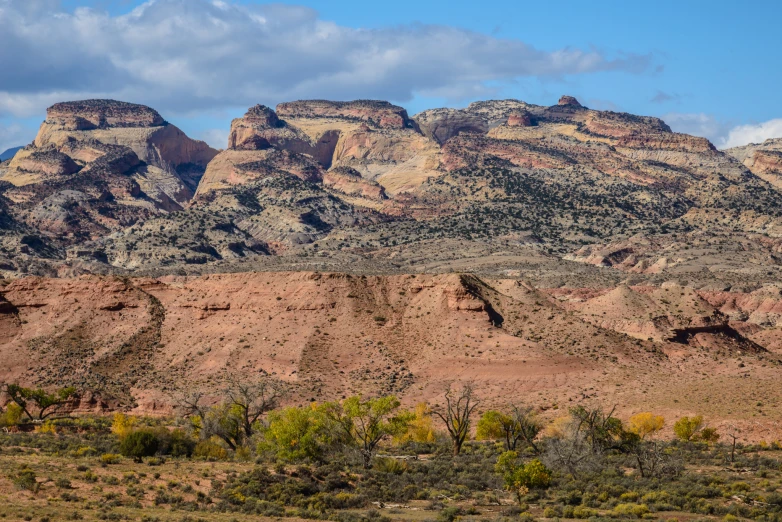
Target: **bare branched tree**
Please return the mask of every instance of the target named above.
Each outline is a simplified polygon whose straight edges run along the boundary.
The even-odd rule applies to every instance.
[[[470,419],[479,401],[470,382],[462,386],[461,390],[454,390],[449,383],[445,393],[445,405],[436,406],[432,408],[432,413],[441,419],[444,423],[452,442],[453,454],[457,455],[460,453],[462,446],[469,436],[470,428]]]
[[[513,444],[513,448],[509,448],[515,450],[516,441],[521,440],[525,442],[533,449],[535,453],[541,453],[535,442],[536,438],[542,429],[542,425],[535,415],[533,407],[514,405],[512,408],[511,419],[512,417],[516,429],[515,432],[516,440]]]
[[[284,393],[284,389],[280,381],[269,378],[262,378],[254,383],[247,383],[234,380],[230,384],[225,393],[229,403],[238,409],[242,428],[246,437],[251,437],[255,430],[254,426],[264,414],[276,408]]]

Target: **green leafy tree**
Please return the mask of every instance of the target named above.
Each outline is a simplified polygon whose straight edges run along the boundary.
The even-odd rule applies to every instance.
[[[237,405],[224,403],[212,407],[206,411],[206,415],[202,420],[201,433],[200,431],[201,438],[206,439],[216,436],[222,440],[231,450],[235,450],[241,446],[246,437],[243,427],[243,413],[241,408]]]
[[[534,440],[542,429],[542,425],[536,419],[531,408],[514,406],[510,415],[493,409],[485,412],[479,420],[476,427],[476,439],[481,440],[503,440],[507,451],[515,451],[519,442],[523,441],[538,453],[538,448]]]
[[[290,407],[270,412],[268,419],[268,427],[264,432],[264,437],[259,446],[259,450],[273,451],[277,458],[288,461],[296,461],[305,460],[322,461],[326,451],[336,443],[340,438],[333,420],[326,412],[323,406],[313,404],[305,407]]]
[[[76,396],[76,389],[72,387],[61,388],[52,393],[47,392],[40,388],[36,389],[23,387],[16,384],[8,384],[5,388],[6,393],[13,403],[19,406],[30,421],[43,421],[55,417],[60,417],[65,416],[65,407],[70,400]]]
[[[551,472],[539,459],[533,459],[525,464],[519,459],[519,455],[514,451],[507,451],[498,457],[495,467],[496,472],[502,474],[504,483],[506,490],[513,492],[517,496],[517,501],[521,504],[524,496],[532,489],[545,489],[550,485],[552,476]]]
[[[335,424],[350,442],[358,447],[362,456],[364,468],[369,469],[378,445],[386,437],[399,435],[405,433],[414,417],[412,412],[399,412],[400,402],[395,396],[388,396],[363,400],[360,396],[353,396],[340,403],[327,403],[324,407],[324,412]]]
[[[146,430],[138,430],[130,433],[125,436],[120,443],[120,452],[124,457],[133,458],[135,462],[140,463],[143,461],[143,457],[149,457],[155,455],[158,449],[159,441],[157,437],[152,431]]]

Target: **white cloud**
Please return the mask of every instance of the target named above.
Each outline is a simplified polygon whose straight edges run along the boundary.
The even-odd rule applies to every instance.
[[[524,77],[560,77],[610,70],[638,72],[648,68],[649,56],[625,55],[613,60],[596,51],[566,48],[552,52],[538,50],[518,40],[498,38],[466,30],[443,26],[415,25],[377,29],[354,29],[320,19],[315,11],[303,7],[279,5],[241,5],[225,0],[151,0],[127,14],[116,17],[96,9],[80,8],[71,13],[58,11],[54,0],[0,0],[0,114],[26,115],[37,114],[54,101],[92,97],[110,97],[145,103],[165,113],[243,106],[312,97],[337,99],[372,98],[406,101],[417,95],[461,96]]]
[[[737,126],[731,129],[723,140],[719,144],[720,148],[727,148],[745,145],[751,143],[761,143],[767,139],[772,138],[782,138],[782,119],[773,119],[768,121],[756,124],[749,124]]]
[[[8,149],[29,144],[35,136],[36,131],[33,129],[27,128],[15,123],[9,124],[4,124],[0,121],[0,154]]]
[[[226,149],[229,135],[229,131],[225,129],[215,128],[213,129],[207,129],[198,133],[197,138],[204,141],[214,148],[219,149]]]
[[[707,138],[713,143],[719,143],[728,129],[728,127],[725,123],[718,120],[713,116],[703,113],[668,113],[661,118],[670,126],[673,131]]]

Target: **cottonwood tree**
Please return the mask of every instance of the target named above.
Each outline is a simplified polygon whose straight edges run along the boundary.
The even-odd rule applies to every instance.
[[[671,453],[669,443],[663,441],[642,439],[637,433],[627,431],[624,435],[624,449],[635,461],[641,477],[652,478],[674,477],[680,475],[683,470],[683,461]]]
[[[675,435],[682,441],[690,441],[697,440],[699,432],[704,428],[704,420],[702,416],[687,417],[685,416],[676,421],[673,427]]]
[[[620,420],[613,416],[615,408],[607,412],[600,407],[589,408],[584,406],[577,406],[569,410],[570,416],[566,421],[557,426],[559,433],[547,440],[545,459],[548,464],[555,468],[574,475],[586,472],[595,472],[603,468],[605,454],[608,450],[615,449],[619,450],[623,448],[625,431]]]
[[[245,383],[238,381],[233,381],[225,391],[228,403],[235,407],[240,418],[241,424],[245,437],[250,438],[254,433],[256,424],[264,414],[276,408],[284,393],[282,382],[269,378],[263,378],[253,383]]]
[[[204,392],[195,391],[181,394],[178,403],[183,415],[193,418],[195,426],[201,438],[218,437],[231,449],[235,450],[241,446],[259,430],[259,422],[263,415],[275,408],[283,394],[284,389],[281,383],[267,377],[251,383],[232,381],[224,391],[224,400],[216,405],[208,406]]]
[[[31,422],[40,422],[57,418],[68,417],[64,407],[78,394],[76,388],[72,387],[60,388],[51,394],[40,388],[36,389],[23,387],[16,384],[9,384],[5,386],[5,391],[11,401],[18,406]]]
[[[505,444],[506,451],[514,451],[519,442],[523,441],[537,453],[540,453],[535,441],[543,426],[535,417],[533,408],[513,405],[509,414],[494,410],[490,410],[483,414],[477,425],[476,435],[478,439],[502,439]]]
[[[660,431],[664,426],[665,422],[664,417],[648,412],[643,412],[634,415],[630,418],[628,423],[630,431],[638,435],[643,440],[648,436],[652,436]]]
[[[357,445],[361,454],[364,468],[369,469],[374,455],[380,442],[387,437],[400,435],[406,432],[410,422],[414,419],[414,414],[410,412],[398,412],[401,402],[394,396],[388,396],[363,400],[360,396],[353,396],[340,403],[336,402],[324,404],[325,413],[339,428],[348,440]]]
[[[442,420],[451,439],[453,454],[455,456],[460,454],[462,446],[469,436],[471,416],[480,402],[474,391],[472,384],[467,382],[459,391],[453,389],[450,384],[446,389],[444,399],[446,404],[435,406],[431,412]]]

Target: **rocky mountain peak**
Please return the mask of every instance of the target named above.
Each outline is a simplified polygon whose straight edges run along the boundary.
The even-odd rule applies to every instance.
[[[55,104],[47,109],[47,123],[58,124],[65,130],[88,130],[100,128],[153,127],[165,125],[165,121],[158,112],[147,106],[113,100],[94,99],[88,100],[65,102]]]
[[[575,97],[567,95],[563,95],[558,101],[558,106],[565,106],[582,107],[582,106]]]
[[[249,109],[244,117],[247,121],[251,122],[258,128],[275,128],[281,125],[280,120],[274,110],[264,105],[259,104]]]

